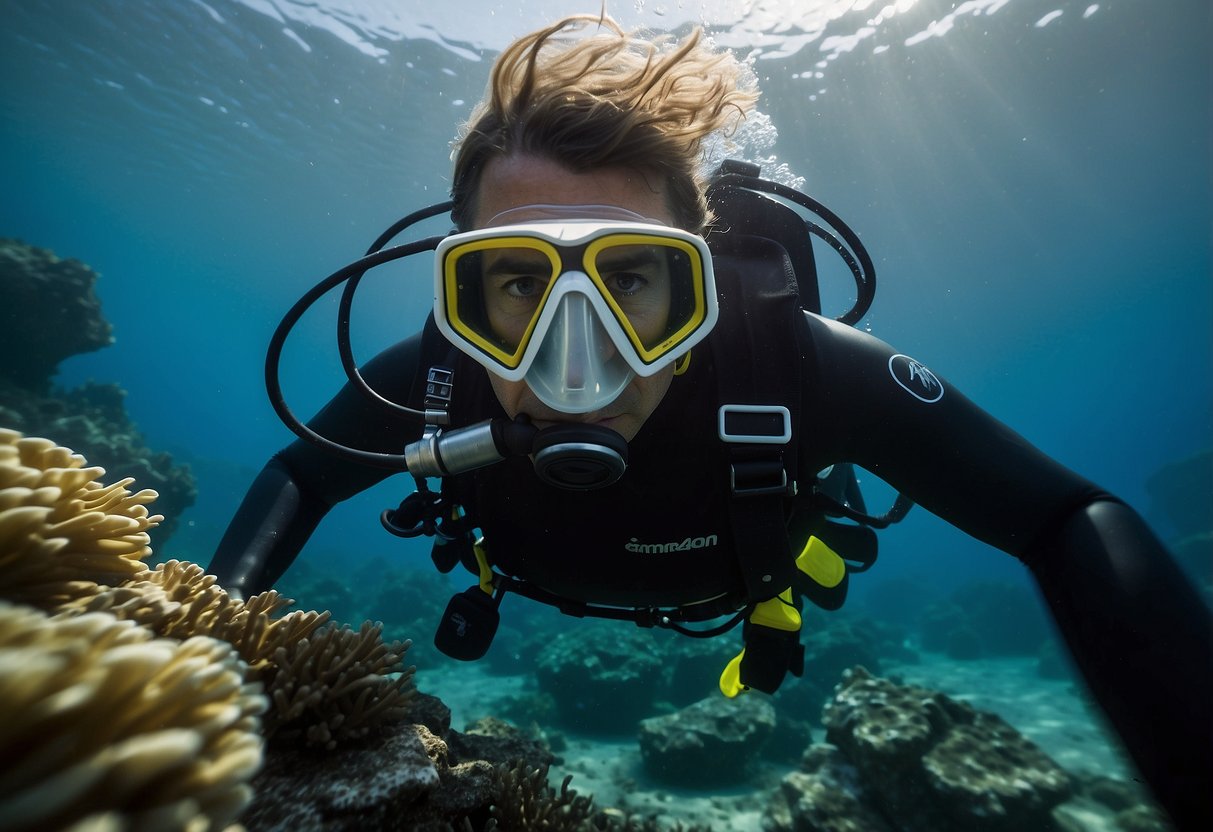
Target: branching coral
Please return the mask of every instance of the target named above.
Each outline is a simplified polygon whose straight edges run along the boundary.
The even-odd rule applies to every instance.
[[[284,739],[303,738],[308,745],[332,748],[340,741],[364,737],[375,723],[403,716],[413,692],[412,679],[415,668],[404,669],[402,659],[411,642],[384,643],[381,637],[381,626],[365,622],[359,631],[333,625],[324,626],[310,637],[276,649],[273,658],[276,669],[266,686],[273,708],[266,721],[266,736]],[[387,674],[403,671],[392,681]]]
[[[512,767],[498,767],[499,784],[495,791],[497,798],[489,811],[500,829],[572,830],[585,829],[592,814],[592,797],[582,796],[568,787],[573,776],[565,776],[558,794],[548,785],[546,768],[527,769],[523,764]]]
[[[0,727],[0,825],[7,830],[58,828],[82,819],[105,826],[104,818],[116,814],[128,828],[203,831],[223,828],[233,821],[251,797],[248,781],[262,760],[257,718],[267,705],[257,686],[245,683],[242,663],[231,646],[206,636],[180,641],[154,638],[149,631],[105,613],[49,617],[41,612],[0,602],[0,696],[6,716]]]
[[[138,574],[120,586],[102,590],[96,595],[74,604],[73,608],[89,611],[106,610],[121,618],[132,620],[162,636],[185,638],[196,635],[207,635],[230,642],[252,669],[255,678],[261,678],[271,667],[275,652],[308,637],[329,619],[329,612],[293,611],[279,618],[273,617],[294,602],[271,589],[244,602],[233,599],[197,564],[171,560]]]
[[[592,796],[582,796],[569,787],[573,775],[565,776],[558,792],[549,785],[547,767],[528,767],[524,761],[511,765],[498,765],[494,772],[493,799],[489,811],[490,816],[481,828],[484,832],[500,832],[504,830],[542,830],[546,832],[710,832],[709,828],[697,826],[685,827],[677,823],[668,827],[651,818],[640,819],[614,809],[595,811]],[[474,832],[476,826],[472,819],[464,817],[459,825],[447,827],[455,832]]]
[[[52,611],[68,603],[97,594],[98,585],[115,585],[146,569],[141,560],[150,554],[148,531],[163,518],[148,513],[147,506],[158,495],[149,489],[131,493],[128,478],[107,486],[97,482],[104,469],[85,466],[84,458],[45,439],[25,438],[13,430],[0,430],[0,584],[5,598]]]
[[[101,468],[87,467],[83,457],[44,439],[27,439],[12,430],[0,431],[0,617],[0,828],[146,829],[206,832],[231,823],[252,797],[249,782],[261,762],[260,716],[269,706],[263,684],[280,707],[267,716],[268,731],[304,735],[310,744],[327,746],[365,734],[379,721],[399,717],[412,692],[412,668],[393,679],[409,643],[384,644],[378,627],[367,624],[358,632],[326,626],[328,612],[280,612],[292,602],[272,590],[243,602],[233,599],[201,567],[174,559],[148,570],[142,560],[150,554],[147,531],[162,519],[147,512],[155,491],[129,491],[130,479],[104,486]]]

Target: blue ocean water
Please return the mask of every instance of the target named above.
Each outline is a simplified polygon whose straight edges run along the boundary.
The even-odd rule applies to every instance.
[[[1129,500],[1169,532],[1147,498],[1143,482],[1160,466],[1209,446],[1213,433],[1213,335],[1210,12],[1204,0],[968,0],[789,2],[746,5],[684,2],[607,4],[622,23],[667,29],[703,20],[721,43],[754,55],[766,112],[780,135],[771,153],[858,232],[875,258],[881,287],[865,327],[930,367],[1056,458]],[[91,377],[127,388],[127,407],[154,447],[193,464],[201,495],[167,553],[204,563],[252,477],[267,457],[292,438],[269,409],[261,377],[265,346],[281,315],[305,289],[359,254],[394,219],[447,193],[450,140],[482,90],[493,54],[511,37],[571,10],[568,3],[463,3],[258,0],[0,1],[0,233],[83,260],[103,274],[98,289],[118,342],[108,349],[64,362],[59,381],[68,387]],[[1019,566],[919,510],[883,540],[883,575],[927,575],[944,586],[981,577],[1019,577]],[[333,566],[377,556],[428,563],[423,546],[406,546],[384,535],[375,518],[410,486],[399,478],[334,511],[303,555]],[[420,326],[430,300],[427,265],[415,262],[372,285],[355,313],[356,350],[364,358]],[[287,394],[300,413],[311,414],[342,383],[329,304],[308,317],[287,350]]]

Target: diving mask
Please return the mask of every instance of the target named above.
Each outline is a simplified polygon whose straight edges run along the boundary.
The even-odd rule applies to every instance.
[[[575,414],[593,412],[615,400],[635,376],[651,376],[684,355],[710,332],[717,319],[718,309],[710,251],[701,237],[656,223],[594,219],[561,219],[505,225],[451,235],[437,245],[435,263],[435,319],[440,330],[456,346],[503,380],[525,381],[542,403],[560,412]]]

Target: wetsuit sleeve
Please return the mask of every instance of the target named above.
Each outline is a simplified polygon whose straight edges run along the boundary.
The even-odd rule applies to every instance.
[[[832,462],[852,461],[875,473],[921,505],[970,534],[1019,558],[1030,570],[1077,665],[1145,779],[1181,829],[1213,829],[1213,617],[1158,538],[1132,509],[1039,451],[926,368],[862,332],[809,315],[806,381],[813,406],[804,435],[821,440],[806,461],[812,471]]]
[[[270,588],[290,566],[330,507],[380,482],[393,472],[345,460],[300,439],[273,456],[253,483],[220,542],[208,569],[228,591],[245,598]],[[401,453],[406,444],[420,437],[421,423],[394,417],[367,400],[360,391],[347,384],[308,424],[315,431],[345,446],[382,453]],[[388,349],[371,360],[361,371],[368,384],[386,398],[400,403],[410,401],[419,372],[421,338],[419,334]]]

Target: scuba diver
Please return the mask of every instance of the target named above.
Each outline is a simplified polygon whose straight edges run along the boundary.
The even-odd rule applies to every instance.
[[[759,178],[753,165],[727,164],[712,178],[699,169],[704,141],[737,125],[758,98],[743,64],[692,34],[681,41],[647,40],[598,15],[569,17],[515,41],[496,59],[486,94],[461,133],[454,156],[451,202],[408,216],[378,239],[367,255],[319,284],[292,309],[271,342],[266,378],[276,411],[301,438],[274,456],[254,482],[209,565],[227,591],[244,598],[272,587],[332,506],[398,472],[410,472],[416,489],[381,521],[394,534],[434,536],[433,560],[443,572],[462,564],[476,576],[438,623],[436,646],[456,658],[475,659],[488,650],[503,593],[514,592],[577,616],[594,615],[710,637],[740,623],[742,650],[720,677],[722,692],[773,691],[787,673],[801,673],[800,612],[803,597],[828,609],[840,605],[848,576],[875,558],[874,529],[896,521],[914,502],[1023,562],[1031,572],[1082,674],[1161,804],[1182,829],[1213,829],[1213,640],[1209,611],[1155,536],[1132,508],[1033,448],[920,362],[855,328],[874,291],[871,259],[843,222],[808,197]],[[421,331],[357,367],[348,350],[349,303],[362,275],[386,262],[433,251],[435,307]],[[338,342],[350,382],[305,426],[292,415],[277,384],[277,367],[285,334],[315,299],[344,282]],[[837,321],[818,314],[811,236],[827,243],[857,278],[857,305]],[[862,465],[905,495],[883,516],[868,515],[850,469]],[[400,230],[449,211],[455,232],[387,248]]]

